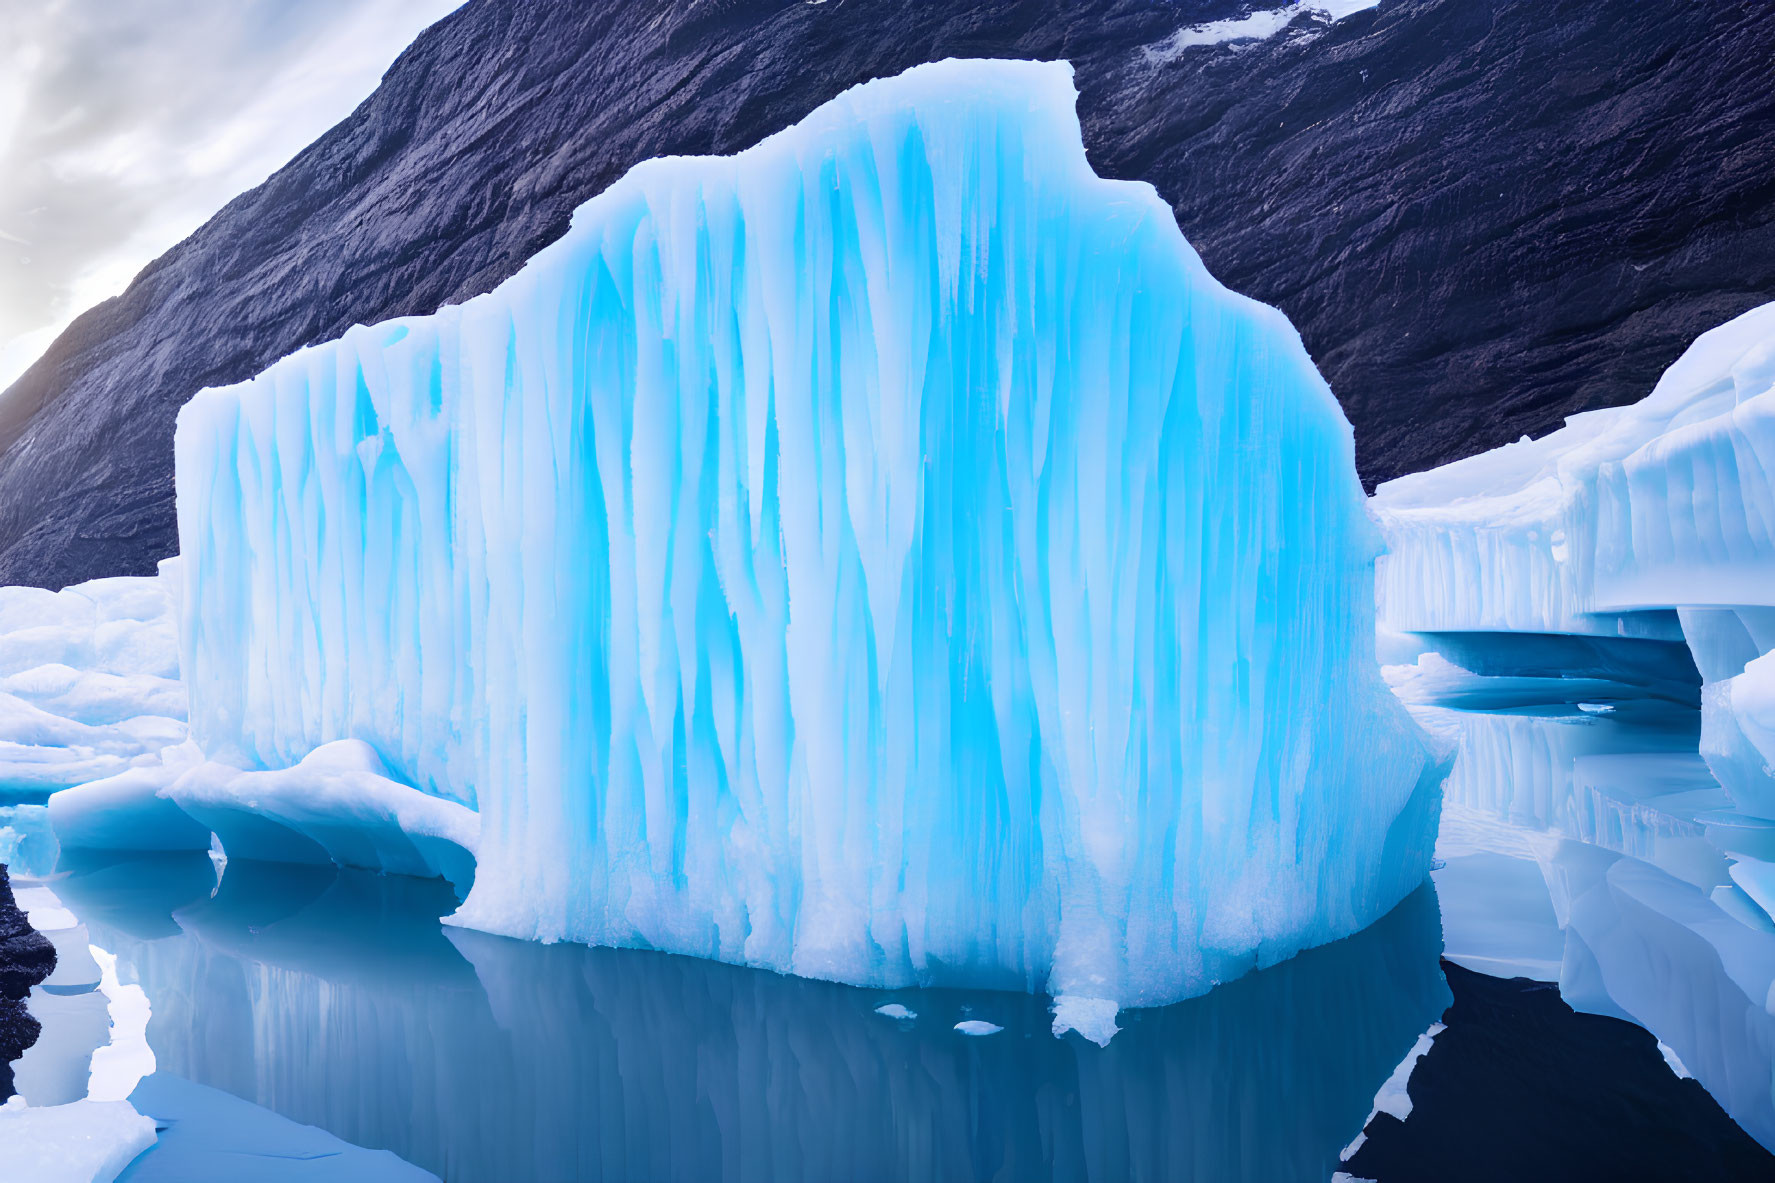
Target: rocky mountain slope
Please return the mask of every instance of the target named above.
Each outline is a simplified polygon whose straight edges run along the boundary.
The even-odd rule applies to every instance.
[[[85,313],[0,400],[0,583],[65,584],[100,575],[143,573],[176,549],[170,440],[177,409],[201,386],[243,379],[295,348],[334,337],[352,324],[425,311],[487,291],[566,229],[572,209],[650,155],[738,151],[856,82],[944,56],[1066,57],[1075,63],[1088,145],[1100,173],[1154,182],[1213,271],[1228,285],[1285,309],[1356,425],[1359,467],[1370,482],[1550,429],[1573,410],[1636,400],[1696,333],[1775,294],[1775,93],[1766,84],[1775,20],[1761,0],[1391,0],[1332,24],[1309,10],[1268,40],[1202,45],[1181,29],[1238,14],[1237,0],[966,0],[937,7],[910,0],[634,0],[630,2],[474,0],[420,37],[350,118],[145,270],[124,295]]]

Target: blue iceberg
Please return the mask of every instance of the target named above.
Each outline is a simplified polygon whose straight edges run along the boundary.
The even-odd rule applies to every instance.
[[[290,768],[329,742],[367,743],[392,779],[480,814],[475,883],[454,922],[516,937],[654,948],[872,986],[960,984],[1051,991],[1075,1017],[1173,1001],[1375,922],[1426,876],[1442,770],[1375,667],[1372,566],[1381,546],[1354,473],[1350,427],[1285,317],[1216,283],[1150,186],[1098,179],[1085,159],[1066,65],[948,60],[854,89],[737,157],[651,160],[578,210],[571,231],[489,295],[300,351],[251,381],[199,393],[180,415],[176,454],[184,580],[180,634],[192,736],[210,760],[247,771]]]

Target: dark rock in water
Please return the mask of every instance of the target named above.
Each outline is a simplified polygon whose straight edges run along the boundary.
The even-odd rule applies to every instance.
[[[24,1000],[31,987],[47,978],[55,969],[56,957],[53,943],[34,930],[16,905],[5,866],[0,864],[0,1103],[13,1094],[12,1062],[35,1043],[40,1033],[40,1025],[26,1010]]]
[[[834,0],[636,0],[626,3],[473,0],[420,37],[352,116],[142,272],[125,294],[82,315],[0,402],[0,583],[59,586],[93,576],[145,572],[177,548],[170,441],[177,409],[201,386],[245,379],[296,348],[336,337],[352,324],[429,311],[490,289],[568,227],[570,212],[643,158],[670,153],[732,153],[789,124],[852,84],[949,55],[1066,58],[1076,63],[1086,141],[1100,173],[1153,181],[1220,279],[1289,313],[1350,414],[1369,483],[1552,428],[1570,411],[1637,400],[1696,334],[1775,294],[1775,89],[1766,85],[1775,27],[1762,0],[1390,0],[1329,27],[1308,12],[1263,42],[1171,48],[1179,28],[1239,12],[1239,0]]]
[[[41,1025],[28,1011],[22,999],[0,998],[0,1104],[15,1094],[13,1063],[35,1044],[41,1033]]]
[[[0,864],[0,998],[12,1000],[23,999],[32,987],[53,973],[56,963],[56,952],[50,940],[32,928],[27,917],[16,905],[5,866]]]
[[[1454,1001],[1443,1021],[1448,1025],[1413,1070],[1407,1087],[1413,1108],[1404,1123],[1384,1113],[1369,1123],[1364,1143],[1342,1168],[1352,1176],[1384,1183],[1491,1183],[1503,1179],[1559,1180],[1563,1183],[1700,1180],[1712,1183],[1775,1179],[1775,1158],[1734,1123],[1694,1079],[1680,1078],[1666,1064],[1651,1033],[1617,1018],[1575,1013],[1550,983],[1492,978],[1443,962]]]

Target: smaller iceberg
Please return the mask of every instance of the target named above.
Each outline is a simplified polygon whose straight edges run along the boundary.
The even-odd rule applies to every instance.
[[[1377,603],[1383,625],[1394,632],[1469,634],[1468,647],[1499,651],[1513,643],[1506,633],[1535,634],[1544,650],[1558,633],[1627,639],[1613,653],[1657,654],[1662,643],[1681,642],[1702,684],[1700,754],[1741,811],[1759,818],[1775,817],[1775,635],[1775,309],[1772,302],[1700,336],[1639,404],[1575,415],[1562,430],[1382,485],[1372,503],[1390,550],[1377,565]]]
[[[1720,647],[1739,641],[1765,653],[1775,640],[1775,618],[1759,609],[1775,609],[1775,304],[1768,303],[1700,336],[1637,405],[1573,415],[1565,427],[1541,439],[1524,441],[1381,485],[1372,502],[1390,551],[1376,566],[1382,623],[1398,631],[1503,631],[1682,638],[1669,609],[1719,608],[1739,618],[1708,626]]]
[[[214,834],[230,855],[266,861],[335,864],[416,876],[444,878],[466,890],[472,880],[480,817],[462,805],[426,794],[393,779],[373,747],[349,738],[322,745],[288,769],[247,771],[211,762],[193,763],[170,782],[163,794]]]
[[[95,580],[53,593],[34,588],[0,588],[0,861],[46,875],[61,851],[207,850],[217,834],[224,848],[242,857],[301,863],[329,862],[379,871],[448,878],[464,892],[472,880],[479,819],[472,809],[401,784],[370,745],[354,738],[320,745],[286,768],[239,767],[213,760],[188,738],[186,689],[179,675],[178,606],[182,592],[181,560],[163,561],[158,576]]]
[[[1702,334],[1638,405],[1572,416],[1562,430],[1381,486],[1371,503],[1390,546],[1376,576],[1390,680],[1423,725],[1459,751],[1446,787],[1437,876],[1449,959],[1476,969],[1555,980],[1570,1006],[1639,1022],[1765,1147],[1775,1140],[1775,642],[1775,303]]]

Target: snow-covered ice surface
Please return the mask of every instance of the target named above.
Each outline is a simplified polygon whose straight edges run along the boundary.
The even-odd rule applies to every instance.
[[[156,1139],[154,1122],[138,1113],[127,1101],[80,1101],[49,1107],[27,1106],[16,1096],[0,1108],[0,1183],[109,1183]]]
[[[1569,1005],[1639,1022],[1761,1143],[1775,1148],[1775,562],[1775,303],[1702,335],[1638,405],[1574,416],[1562,430],[1381,486],[1372,502],[1390,549],[1376,575],[1388,678],[1421,723],[1458,753],[1447,784],[1436,871],[1449,958],[1478,971],[1555,980]]]
[[[155,1070],[155,1059],[145,1036],[152,1008],[140,984],[122,982],[118,976],[116,955],[93,945],[90,952],[99,962],[102,974],[98,988],[106,1000],[110,1023],[109,1041],[93,1052],[86,1100],[102,1102],[127,1100],[143,1078]]]
[[[1188,26],[1146,51],[1149,60],[1164,62],[1175,60],[1184,50],[1195,46],[1229,44],[1271,38],[1303,17],[1328,25],[1355,13],[1376,7],[1380,0],[1308,0],[1298,3],[1291,1],[1278,7],[1257,9],[1243,16]]]
[[[99,579],[56,592],[27,587],[0,587],[0,804],[43,800],[54,791],[155,762],[160,748],[185,740],[186,693],[179,680],[175,614],[163,578]]]
[[[435,314],[351,331],[239,385],[201,392],[182,413],[176,443],[185,574],[181,643],[196,742],[209,759],[240,769],[284,769],[340,739],[372,746],[395,781],[480,813],[477,878],[457,923],[523,937],[644,946],[883,987],[946,981],[1015,986],[1122,1006],[1170,1002],[1372,923],[1419,882],[1427,867],[1440,770],[1374,669],[1370,571],[1378,544],[1354,475],[1350,429],[1286,319],[1213,281],[1150,186],[1099,180],[1086,162],[1065,65],[997,61],[937,63],[858,88],[738,157],[649,161],[577,212],[572,230],[494,292]]]

